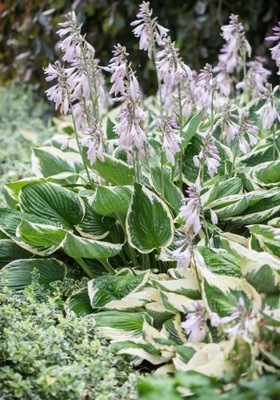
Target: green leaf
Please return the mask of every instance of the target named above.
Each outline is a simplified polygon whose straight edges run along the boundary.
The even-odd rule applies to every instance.
[[[208,205],[215,200],[219,199],[226,198],[229,196],[237,195],[241,193],[243,188],[242,180],[239,178],[235,177],[224,181],[220,180],[225,178],[223,177],[217,177],[219,178],[212,187],[208,194],[207,192],[206,199],[207,200],[203,202],[203,204],[204,208],[207,204]]]
[[[187,124],[187,125],[183,130],[183,138],[182,145],[184,149],[187,145],[188,145],[191,140],[196,134],[198,130],[199,125],[201,121],[204,111],[202,108],[201,110],[197,111],[191,118]]]
[[[240,265],[240,258],[238,258],[226,251],[221,249],[213,249],[209,247],[202,247],[202,246],[198,248],[200,253],[201,253],[205,262],[207,268],[213,273],[219,275],[225,275],[230,276],[241,277],[242,275]]]
[[[96,190],[95,193],[90,200],[90,204],[94,212],[103,216],[108,216],[120,219],[122,221],[126,216],[131,200],[133,193],[133,187],[129,186],[116,186],[112,187],[99,185]]]
[[[122,248],[122,244],[113,244],[108,242],[92,240],[80,237],[68,232],[65,237],[61,245],[66,254],[71,257],[76,259],[78,258],[101,259],[105,259],[118,255]]]
[[[120,160],[108,155],[109,154],[104,154],[104,162],[100,161],[99,159],[92,165],[89,164],[90,168],[96,171],[100,176],[102,178],[113,185],[119,186],[132,185],[134,180],[133,168],[129,166],[124,161]]]
[[[33,255],[30,252],[24,249],[19,246],[13,241],[9,239],[3,239],[1,240],[0,241],[0,269],[6,265],[7,264],[15,260],[20,258],[21,259],[29,258]]]
[[[172,242],[174,230],[172,217],[168,208],[164,202],[155,194],[140,184],[135,183],[134,188],[135,188],[133,198],[128,213],[126,223],[126,227],[128,235],[128,241],[131,246],[143,253],[149,253],[155,249],[159,251],[161,247],[168,246]]]
[[[231,224],[235,226],[241,226],[253,224],[258,224],[266,221],[272,218],[277,216],[280,212],[280,194],[279,190],[272,189],[269,191],[264,190],[256,192],[252,192],[245,195],[249,202],[249,206],[241,216],[235,216],[225,219]]]
[[[107,275],[98,277],[92,280],[88,284],[88,291],[91,304],[92,308],[101,308],[113,300],[119,300],[138,289],[141,285],[143,281],[147,274],[143,273],[135,276],[129,271],[125,271],[119,275],[113,276]]]
[[[66,309],[71,311],[75,313],[77,316],[82,317],[93,313],[94,312],[91,306],[87,288],[84,288],[74,293],[69,297],[68,298],[66,304]]]
[[[58,185],[50,183],[32,183],[22,188],[19,195],[19,204],[22,210],[22,211],[33,214],[48,219],[50,223],[56,224],[66,228],[71,228],[80,223],[84,216],[85,211],[84,209],[84,205],[80,197],[70,190],[65,189]]]
[[[169,174],[164,171],[163,178],[163,186],[162,183],[161,174],[161,170],[159,166],[155,166],[150,169],[151,184],[160,196],[166,200],[169,205],[174,209],[172,210],[178,211],[181,205],[182,197],[183,197],[181,192],[170,180]],[[164,188],[164,195],[163,197],[162,190],[162,185]]]
[[[221,276],[213,275],[209,276],[203,280],[203,298],[210,312],[215,312],[222,317],[231,315],[233,307],[236,307],[239,297],[243,297],[247,309],[253,309],[256,313],[261,307],[262,302],[260,296],[254,288],[248,283],[245,280],[233,277]]]
[[[135,313],[119,311],[103,311],[93,315],[97,327],[99,327],[104,335],[110,339],[117,340],[124,340],[129,339],[142,338],[142,330],[145,320],[151,324],[151,317],[146,313],[139,312]]]
[[[85,214],[83,220],[79,224],[75,226],[75,228],[81,236],[91,239],[102,239],[106,237],[109,233],[109,228],[112,223],[109,224],[108,218],[105,218],[93,211],[89,204],[87,198],[82,198],[85,208]]]
[[[280,241],[277,239],[275,239],[275,229],[272,227],[265,225],[250,225],[252,226],[248,226],[248,228],[253,235],[258,239],[258,242],[262,249],[266,251],[279,257],[280,257]]]
[[[244,164],[249,167],[252,167],[260,165],[260,164],[265,162],[270,161],[273,159],[273,145],[268,145],[261,147],[260,148],[256,147],[252,151],[247,154],[243,156],[238,158],[238,162],[240,162]]]
[[[211,208],[217,215],[218,219],[223,219],[231,217],[238,215],[242,215],[244,211],[248,208],[249,202],[245,195],[232,195],[234,196],[229,196],[214,201],[209,204],[209,208]]]
[[[277,161],[263,163],[257,166],[251,170],[251,175],[254,181],[258,186],[270,188],[275,187],[279,187],[280,183],[280,162],[279,160]]]
[[[64,263],[55,259],[20,259],[10,263],[0,271],[0,287],[2,290],[5,285],[12,289],[18,290],[23,289],[32,283],[34,270],[36,269],[39,275],[38,282],[41,284],[48,284],[54,281],[59,280],[63,280],[66,275],[66,267]]]
[[[70,152],[64,152],[54,147],[46,146],[45,147],[35,148],[33,149],[32,160],[32,168],[34,172],[37,176],[44,177],[48,177],[62,173],[68,172],[72,174],[69,175],[68,183],[75,183],[77,179],[75,175],[84,169],[81,159],[80,155],[78,153]]]
[[[24,220],[23,219],[17,229],[17,236],[24,242],[36,248],[40,248],[41,247],[45,249],[43,253],[39,251],[37,254],[41,254],[46,256],[51,254],[59,248],[61,243],[65,237],[67,232],[66,230],[50,225],[32,223]]]
[[[149,361],[151,364],[156,365],[161,364],[166,361],[164,357],[161,356],[161,351],[154,346],[150,343],[143,343],[131,341],[127,340],[128,341],[117,341],[112,344],[112,348],[120,354],[126,354],[131,355],[138,358]]]
[[[176,389],[175,386],[175,381],[173,377],[165,376],[159,376],[151,375],[140,381],[137,386],[140,397],[141,400],[182,400],[182,397]]]

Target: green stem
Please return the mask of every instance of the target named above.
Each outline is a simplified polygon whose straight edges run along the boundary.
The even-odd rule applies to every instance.
[[[272,129],[273,137],[273,161],[275,161],[276,153],[276,124],[274,124]]]
[[[115,275],[115,271],[108,261],[107,259],[99,259],[99,260],[102,264],[107,270],[111,275]]]
[[[96,277],[96,275],[84,261],[80,258],[76,258],[75,260],[81,267],[88,276],[88,277],[92,279]]]
[[[74,116],[73,108],[71,98],[68,87],[67,83],[66,82],[66,87],[68,100],[70,107],[72,120],[73,124],[74,132],[75,137],[78,148],[83,164],[90,184],[92,189],[94,189],[94,184],[90,177],[90,175],[85,161],[83,155],[82,150],[79,139],[78,134],[76,123]]]
[[[233,155],[233,159],[231,167],[229,174],[229,180],[232,176],[233,170],[234,169],[234,165],[236,160],[238,149],[238,137],[237,140]]]
[[[181,87],[179,83],[178,86],[178,92],[179,110],[179,121],[180,137],[183,138],[183,121],[182,108],[182,104]],[[183,180],[183,149],[181,146],[181,149],[179,161],[179,187],[182,192]]]

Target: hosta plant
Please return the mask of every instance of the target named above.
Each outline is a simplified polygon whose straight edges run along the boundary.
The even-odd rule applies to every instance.
[[[65,277],[67,270],[79,270],[89,277],[88,285],[69,296],[65,311],[89,316],[119,353],[129,354],[133,363],[139,364],[146,359],[159,373],[192,370],[210,376],[235,378],[247,373],[251,379],[266,371],[273,372],[279,368],[280,300],[280,243],[279,238],[280,196],[278,86],[274,88],[267,81],[270,74],[258,59],[250,59],[252,50],[237,15],[230,15],[229,24],[221,28],[225,43],[215,68],[208,64],[198,73],[190,69],[181,58],[166,29],[154,18],[147,2],[143,2],[133,24],[135,36],[140,37],[140,49],[148,52],[158,84],[158,93],[150,98],[144,98],[126,48],[119,44],[115,46],[108,66],[100,66],[94,50],[83,35],[74,13],[69,13],[58,31],[64,64],[58,61],[45,69],[48,81],[56,80],[56,84],[47,90],[47,95],[61,113],[71,115],[69,135],[56,135],[52,140],[33,150],[32,163],[35,176],[6,184],[6,196],[9,207],[0,209],[2,285],[15,289],[21,289],[30,282],[33,268],[38,268],[41,283],[46,284]],[[105,73],[111,74],[111,88],[107,91],[103,82]],[[278,53],[272,47],[272,56],[279,65]],[[270,40],[279,40],[278,27]]]

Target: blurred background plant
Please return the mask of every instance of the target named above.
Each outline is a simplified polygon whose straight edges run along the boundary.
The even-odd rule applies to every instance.
[[[145,83],[144,90],[148,95],[155,92],[155,83],[151,62],[147,60],[145,52],[138,52],[138,43],[133,34],[128,28],[138,9],[139,2],[128,0],[76,0],[71,4],[65,0],[35,0],[31,1],[21,0],[3,0],[0,5],[0,61],[1,69],[0,82],[6,84],[14,80],[34,83],[36,90],[46,90],[42,68],[59,57],[55,32],[59,23],[70,8],[76,12],[78,19],[83,25],[83,31],[87,33],[87,39],[95,48],[102,65],[107,64],[114,45],[118,43],[126,44],[133,61],[137,62],[136,68],[141,70],[138,78]],[[166,0],[163,8],[161,0],[154,0],[150,3],[161,24],[169,27],[171,37],[176,38],[176,43],[185,62],[193,69],[198,70],[204,66],[206,62],[216,63],[218,53],[223,41],[220,32],[221,26],[226,23],[231,13],[238,14],[244,25],[247,33],[247,37],[257,55],[268,56],[269,43],[265,42],[264,38],[271,34],[272,27],[276,25],[280,12],[280,4],[278,0],[254,0],[229,2],[225,0],[191,0],[184,2],[177,0]],[[270,69],[275,68],[272,63],[266,66]],[[271,79],[277,80],[276,72]]]

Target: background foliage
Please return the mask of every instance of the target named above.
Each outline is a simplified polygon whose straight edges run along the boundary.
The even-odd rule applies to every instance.
[[[277,19],[280,13],[280,4],[278,0],[252,0],[244,1],[240,0],[233,2],[222,0],[190,0],[183,2],[179,0],[166,0],[163,8],[161,0],[154,0],[150,3],[161,25],[168,27],[172,38],[177,40],[181,55],[190,67],[197,70],[203,67],[206,62],[212,63],[216,62],[218,52],[223,42],[220,36],[220,26],[228,22],[229,13],[238,14],[247,32],[247,37],[256,54],[264,56],[268,54],[268,44],[264,42],[264,38],[270,34],[272,27],[277,24]],[[4,0],[0,5],[0,61],[2,72],[0,76],[1,83],[5,83],[15,79],[36,83],[37,88],[46,88],[41,68],[58,58],[57,37],[55,32],[65,13],[70,12],[70,3],[65,0],[35,0],[31,1],[21,0]],[[138,43],[130,29],[129,24],[133,21],[138,10],[139,1],[123,0],[77,0],[72,3],[72,8],[77,13],[79,21],[83,24],[83,29],[87,34],[87,39],[95,48],[102,65],[107,64],[114,45],[118,43],[126,45],[132,59],[138,64],[134,66],[141,70],[139,77],[141,81],[145,82],[144,91],[150,94],[155,91],[154,82],[154,74],[145,53],[137,51]],[[272,63],[269,68],[273,67]]]

